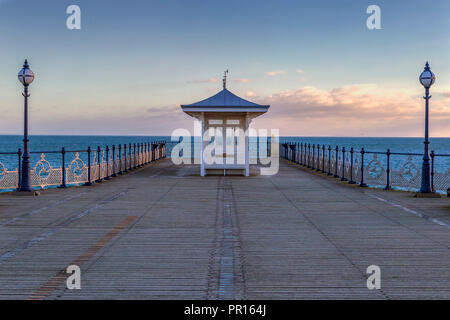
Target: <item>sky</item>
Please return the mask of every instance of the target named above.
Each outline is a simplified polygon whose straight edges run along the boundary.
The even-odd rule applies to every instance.
[[[430,135],[436,137],[450,137],[450,0],[423,1],[419,0],[318,0],[314,1],[290,0],[160,0],[0,0],[0,134],[21,134],[23,130],[23,99],[17,75],[26,57],[36,77],[30,88],[30,134],[123,135],[169,135],[177,128],[193,129],[193,119],[181,112],[180,104],[187,104],[207,98],[221,90],[223,70],[229,69],[228,89],[241,97],[258,103],[271,105],[269,112],[251,122],[254,128],[279,129],[282,136],[422,136],[424,129],[424,89],[417,80],[427,59],[438,80],[432,88]],[[66,8],[77,4],[81,10],[81,30],[68,30]],[[365,24],[369,16],[366,12],[369,5],[379,5],[381,12],[381,29],[369,30]]]

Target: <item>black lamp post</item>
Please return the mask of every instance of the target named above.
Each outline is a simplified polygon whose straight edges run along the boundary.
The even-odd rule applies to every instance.
[[[28,141],[28,97],[30,96],[28,93],[28,86],[33,82],[34,78],[34,74],[29,68],[27,60],[26,59],[22,70],[19,72],[18,77],[19,81],[23,84],[24,88],[23,97],[24,95],[24,138],[23,140],[24,144],[24,148],[22,160],[22,176],[20,188],[20,191],[32,191],[30,183],[29,175],[30,167]]]
[[[434,84],[436,77],[430,69],[428,61],[423,71],[419,78],[420,82],[425,88],[425,96],[424,98],[426,102],[425,113],[425,131],[424,152],[422,168],[422,176],[420,193],[433,193],[431,182],[430,160],[429,145],[429,100],[431,97],[429,94],[429,88]]]

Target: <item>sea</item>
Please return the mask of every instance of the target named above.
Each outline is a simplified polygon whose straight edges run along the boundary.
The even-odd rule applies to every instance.
[[[95,135],[91,136],[47,135],[31,135],[29,144],[31,153],[31,164],[36,163],[40,158],[42,153],[46,153],[46,159],[51,165],[60,167],[61,159],[60,151],[63,146],[68,152],[66,161],[70,161],[76,151],[86,150],[89,146],[94,150],[99,146],[103,148],[108,145],[111,149],[112,145],[140,143],[156,141],[171,141],[171,136],[99,136]],[[375,137],[280,137],[280,143],[287,142],[317,144],[334,147],[339,145],[339,148],[344,147],[349,150],[352,146],[356,152],[363,148],[368,151],[386,152],[388,148],[392,152],[422,154],[424,149],[423,138]],[[17,154],[1,154],[4,153],[17,153],[18,148],[23,148],[22,136],[14,135],[0,135],[0,171],[2,171],[2,166],[9,170],[16,170],[18,163],[18,158]],[[443,172],[450,169],[450,138],[431,138],[430,150],[433,150],[436,154],[449,155],[447,156],[439,156],[435,158],[435,167],[437,171]],[[400,166],[408,157],[406,156],[393,156],[393,166]],[[421,156],[413,156],[413,161],[419,166],[421,161]],[[255,148],[257,143],[251,144],[251,148]],[[83,152],[79,157],[84,158]],[[383,160],[381,156],[379,160]]]

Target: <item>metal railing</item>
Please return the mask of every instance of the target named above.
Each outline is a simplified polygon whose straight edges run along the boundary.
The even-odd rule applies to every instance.
[[[33,189],[44,189],[48,187],[62,187],[83,185],[90,185],[96,182],[100,182],[143,166],[152,162],[166,157],[166,145],[165,141],[157,142],[140,143],[113,145],[110,149],[109,145],[102,149],[99,145],[95,150],[89,147],[85,150],[67,150],[63,147],[58,151],[38,151],[30,152],[31,155],[35,154],[39,154],[40,158],[30,170],[30,184]],[[0,161],[0,191],[12,191],[20,188],[22,175],[21,168],[21,160],[22,152],[19,148],[17,152],[0,152],[0,157],[16,157],[17,168],[11,170],[7,169],[7,165]],[[56,166],[59,161],[60,166]]]
[[[418,191],[421,186],[421,168],[419,164],[424,154],[392,152],[388,148],[386,152],[367,151],[363,148],[358,151],[353,148],[348,149],[336,146],[304,143],[282,143],[280,147],[280,157],[306,167],[323,173],[351,184],[358,184],[362,187],[370,186],[379,188],[412,191]],[[436,170],[436,162],[445,159],[450,159],[450,154],[437,154],[432,150],[431,155],[431,179],[433,192],[446,193],[450,186],[450,166],[440,171]]]

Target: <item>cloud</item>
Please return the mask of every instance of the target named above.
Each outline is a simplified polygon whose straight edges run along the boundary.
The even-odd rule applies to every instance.
[[[251,97],[255,97],[257,96],[255,92],[251,91],[247,91],[246,93],[246,97],[251,98]]]
[[[274,70],[276,71],[272,71],[265,73],[269,76],[274,76],[287,74],[287,71],[281,70]]]
[[[296,72],[300,74],[304,74],[305,73],[304,70],[300,69],[297,69]]]
[[[327,90],[311,86],[307,86],[296,90],[287,90],[263,97],[257,99],[259,103],[272,105],[270,111],[262,118],[255,120],[255,126],[263,128],[281,128],[281,135],[323,135],[356,136],[364,135],[373,136],[423,136],[424,109],[423,100],[420,94],[406,90],[388,91],[373,84],[356,84]],[[450,98],[440,99],[435,98],[431,107],[431,118],[432,136],[450,136],[450,102]]]
[[[250,81],[250,80],[246,78],[242,78],[240,79],[236,79],[232,80],[235,82],[242,83],[249,83]]]
[[[211,77],[211,78],[204,80],[195,80],[187,81],[188,84],[193,84],[210,83],[217,83],[219,80],[217,78]]]

